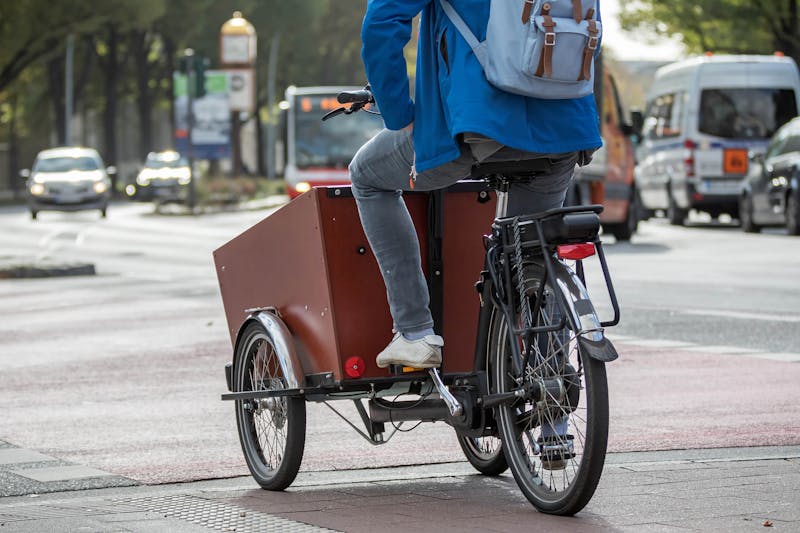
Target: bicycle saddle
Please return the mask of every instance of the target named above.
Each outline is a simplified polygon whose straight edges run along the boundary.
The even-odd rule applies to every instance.
[[[529,181],[535,176],[549,171],[552,165],[552,161],[547,158],[538,158],[537,159],[506,161],[489,162],[477,163],[472,166],[471,173],[471,179],[485,179],[500,175],[509,181]]]

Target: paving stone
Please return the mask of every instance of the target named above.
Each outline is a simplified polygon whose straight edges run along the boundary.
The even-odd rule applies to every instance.
[[[56,459],[52,457],[30,450],[19,448],[4,447],[0,449],[0,465],[43,462],[50,461],[55,461]]]
[[[71,466],[63,466],[12,471],[14,474],[34,480],[42,482],[62,481],[87,478],[95,478],[99,477],[112,476],[112,474],[80,465],[73,465]]]

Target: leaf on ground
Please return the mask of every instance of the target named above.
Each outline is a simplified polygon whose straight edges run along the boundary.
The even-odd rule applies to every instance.
[[[769,520],[765,520],[762,525],[765,527],[773,527],[773,523]]]

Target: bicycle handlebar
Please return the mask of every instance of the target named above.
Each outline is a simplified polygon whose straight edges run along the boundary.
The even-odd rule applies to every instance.
[[[342,104],[351,103],[351,107],[343,107],[333,110],[321,118],[324,121],[341,114],[351,114],[360,111],[369,105],[375,103],[369,84],[362,89],[355,91],[345,91],[338,94],[337,99],[338,103]],[[368,110],[366,112],[372,112]],[[371,113],[378,114],[373,112]]]
[[[370,103],[375,102],[372,93],[368,86],[364,89],[350,92],[342,92],[337,95],[337,101],[342,104],[347,103]]]

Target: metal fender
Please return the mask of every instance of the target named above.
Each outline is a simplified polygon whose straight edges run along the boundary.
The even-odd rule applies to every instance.
[[[238,352],[238,347],[245,328],[252,322],[257,322],[263,327],[265,335],[269,338],[273,346],[284,376],[286,380],[287,389],[297,389],[303,387],[304,379],[304,373],[293,343],[293,336],[274,308],[252,309],[250,314],[240,326],[234,351],[234,358]],[[236,360],[232,363],[235,367]]]
[[[580,346],[590,357],[605,362],[611,362],[619,357],[611,342],[604,335],[604,329],[599,318],[583,284],[573,270],[559,260],[555,263],[556,277],[556,283],[560,290],[569,313],[568,319],[574,330],[578,332],[577,337]]]

